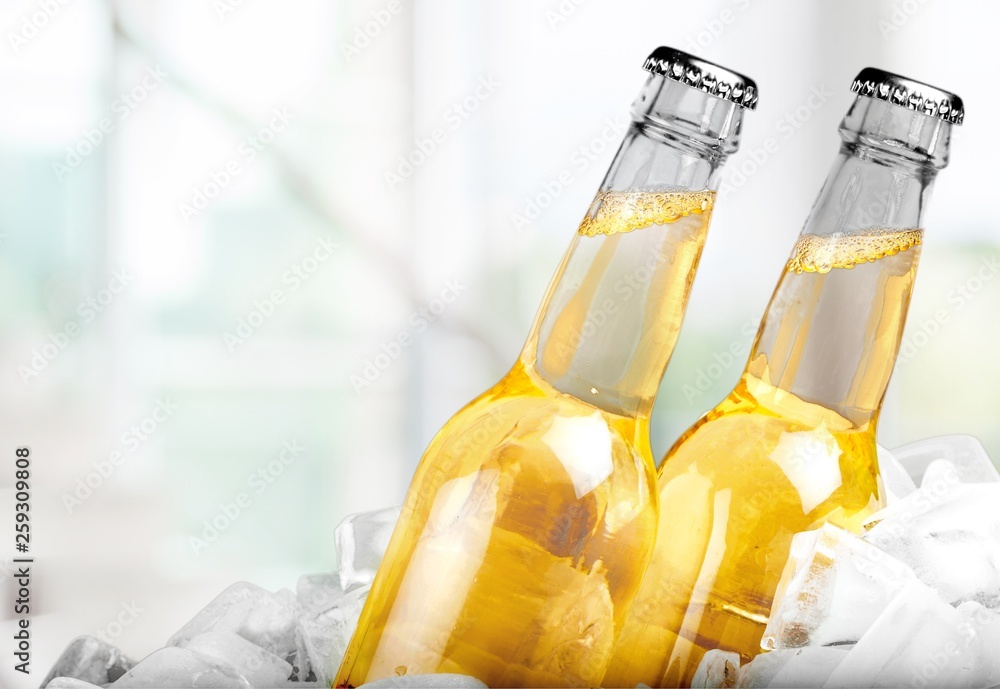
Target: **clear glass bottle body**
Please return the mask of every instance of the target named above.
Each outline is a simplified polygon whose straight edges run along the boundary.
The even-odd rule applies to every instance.
[[[653,75],[634,104],[634,122],[551,285],[517,364],[498,384],[458,412],[433,439],[418,467],[396,528],[337,678],[337,686],[355,686],[395,673],[462,672],[494,686],[595,686],[603,676],[617,630],[632,600],[652,550],[657,518],[655,471],[648,440],[648,418],[656,389],[674,345],[710,218],[718,168],[737,144],[741,115],[738,106]]]
[[[874,440],[877,418],[902,335],[922,238],[921,217],[936,171],[945,164],[950,125],[932,117],[866,97],[859,97],[840,127],[844,143],[783,273],[762,323],[744,375],[733,392],[683,435],[667,454],[658,473],[661,509],[655,553],[618,642],[603,686],[688,686],[704,652],[717,648],[739,652],[747,660],[760,652],[760,641],[793,535],[828,521],[858,531],[864,518],[883,504]]]

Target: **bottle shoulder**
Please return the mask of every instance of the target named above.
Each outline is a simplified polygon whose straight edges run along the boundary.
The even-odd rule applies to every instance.
[[[580,497],[608,482],[652,486],[654,471],[646,430],[636,420],[618,416],[592,406],[574,397],[550,389],[519,364],[498,383],[468,404],[445,424],[432,441],[424,455],[419,472],[437,474],[444,479],[495,470],[510,476],[532,477],[531,482],[538,485],[570,485]]]
[[[813,409],[814,405],[775,394],[773,390],[746,376],[730,395],[680,437],[668,453],[660,469],[658,479],[664,509],[669,509],[665,494],[670,492],[672,484],[682,485],[692,475],[704,480],[714,494],[729,490],[734,501],[788,502],[807,514],[823,504],[822,512],[834,503],[867,506],[872,495],[878,495],[876,448],[873,429],[853,426],[833,411]],[[762,399],[753,394],[761,390],[769,396]]]

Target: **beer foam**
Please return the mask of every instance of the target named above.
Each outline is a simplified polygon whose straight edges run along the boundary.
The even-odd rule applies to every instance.
[[[578,233],[585,236],[608,235],[630,232],[658,224],[672,223],[688,215],[709,213],[714,205],[715,191],[665,191],[661,192],[639,191],[601,191],[595,199],[590,211],[579,227]]]
[[[812,272],[825,273],[835,268],[849,269],[859,264],[870,262],[905,251],[922,243],[923,229],[893,229],[875,228],[856,233],[836,233],[828,235],[805,234],[801,236],[795,246],[786,267],[786,271],[795,273]]]

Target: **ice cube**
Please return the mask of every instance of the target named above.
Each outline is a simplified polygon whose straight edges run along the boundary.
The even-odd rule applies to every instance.
[[[341,584],[340,576],[336,573],[330,574],[318,574],[302,575],[298,580],[296,590],[299,603],[303,610],[317,612],[328,609],[337,603],[345,594]]]
[[[760,654],[739,670],[737,687],[756,687],[791,688],[820,687],[835,669],[847,656],[849,647],[834,647],[813,646],[799,649],[781,649]]]
[[[168,646],[180,646],[194,637],[209,631],[226,631],[235,633],[280,658],[287,658],[296,651],[295,632],[296,619],[300,609],[295,595],[287,590],[271,593],[252,584],[240,582],[231,586],[212,601],[190,621],[169,639]]]
[[[116,689],[163,689],[167,688],[188,689],[251,689],[251,683],[232,667],[218,660],[206,657],[185,648],[168,647],[159,650],[148,656],[110,686]]]
[[[135,664],[123,655],[119,649],[93,637],[82,636],[71,641],[41,684],[43,688],[55,678],[70,678],[101,685],[115,681]]]
[[[357,626],[359,617],[370,587],[365,586],[350,590],[337,602],[324,610],[308,612],[299,619],[296,632],[297,642],[300,649],[300,656],[304,654],[317,681],[332,682],[337,672],[348,644]]]
[[[919,581],[910,581],[837,667],[826,682],[825,687],[862,687],[931,686],[968,687],[981,686],[977,679],[985,674],[979,634],[968,634],[966,617],[939,597],[934,591]]]
[[[933,495],[936,491],[939,493],[953,485],[962,483],[957,467],[951,461],[944,459],[938,459],[932,461],[927,467],[922,478],[921,487],[927,492]]]
[[[53,678],[48,684],[40,685],[46,689],[102,689],[98,686],[78,679],[64,677]]]
[[[975,685],[981,687],[993,687],[1000,686],[1000,613],[992,611],[973,601],[968,601],[958,606],[957,611],[963,618],[961,629],[969,644],[970,652],[976,655],[980,660],[975,677]],[[980,648],[977,655],[973,649]]]
[[[298,680],[315,679],[318,671],[320,676],[326,678],[331,671],[322,668],[328,663],[329,649],[320,649],[322,641],[312,641],[316,635],[322,636],[324,613],[341,605],[352,606],[354,601],[344,600],[349,594],[341,587],[339,574],[308,574],[300,577],[297,584],[297,596],[300,605],[304,611],[296,631],[296,671]],[[363,601],[369,587],[365,586],[354,590],[359,592]],[[313,658],[323,663],[314,670],[310,658],[310,648]]]
[[[992,609],[1000,609],[1000,511],[995,507],[1000,501],[1000,482],[964,484],[955,482],[946,464],[934,464],[928,470],[927,477],[919,489],[903,500],[872,517],[875,526],[864,536],[865,540],[910,566],[919,579],[933,588],[948,602],[956,605],[965,601],[976,601]]]
[[[838,527],[828,524],[815,531],[796,535],[791,551],[796,555],[788,563],[762,639],[763,648],[777,649],[850,644],[857,642],[908,581],[915,581],[915,576],[908,566],[854,535]],[[809,544],[813,546],[806,556],[801,549]],[[791,568],[795,574],[785,576]]]
[[[368,584],[372,582],[385,551],[400,513],[400,507],[394,507],[377,511],[361,513],[348,516],[335,529],[335,540],[339,557],[339,572],[342,588],[346,590],[354,586]]]
[[[898,518],[908,521],[937,505],[951,499],[956,490],[961,491],[962,484],[956,468],[948,460],[935,460],[927,466],[920,486],[905,498],[891,503],[885,508],[869,516],[864,523],[864,529],[870,529],[881,521],[893,518]]]
[[[184,643],[182,647],[208,657],[217,659],[231,666],[251,683],[254,687],[270,687],[279,686],[292,675],[292,666],[283,659],[259,647],[234,633],[226,631],[214,631],[199,635]]]
[[[738,653],[715,649],[707,652],[703,657],[692,679],[692,689],[714,689],[735,687],[741,659]]]
[[[388,677],[361,685],[365,689],[486,689],[487,685],[473,677],[459,674],[424,674],[422,675],[408,675]]]
[[[823,683],[836,669],[847,656],[853,646],[846,645],[833,647],[819,646],[792,650],[793,656],[783,664],[770,682],[769,686],[774,688],[821,687]]]
[[[991,482],[1000,482],[1000,472],[987,454],[984,447],[977,438],[967,435],[948,435],[917,441],[894,449],[892,453],[908,473],[914,483],[918,485],[922,483],[924,473],[931,462],[940,459],[948,460],[956,467],[960,481],[964,483]]]
[[[879,470],[885,492],[886,501],[890,504],[905,497],[916,490],[916,484],[892,452],[877,444],[877,455]]]
[[[777,673],[791,657],[802,649],[781,649],[763,653],[757,656],[750,662],[739,669],[736,687],[768,687],[770,682]]]
[[[792,538],[789,551],[789,556],[786,562],[772,601],[772,610],[778,610],[781,606],[785,593],[789,588],[791,582],[808,562],[811,558],[816,544],[822,532],[821,528],[815,530],[797,533]],[[767,636],[762,639],[762,646],[770,651],[774,647],[766,645]]]

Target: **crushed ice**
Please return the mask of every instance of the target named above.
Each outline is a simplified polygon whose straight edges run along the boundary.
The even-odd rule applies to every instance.
[[[761,644],[767,651],[741,667],[739,655],[721,650],[707,652],[693,680],[696,687],[990,687],[1000,685],[1000,476],[979,441],[968,436],[947,436],[914,443],[889,452],[879,447],[879,460],[888,506],[870,518],[861,538],[831,525],[796,535]],[[137,689],[167,687],[186,689],[282,687],[330,687],[399,514],[393,509],[350,516],[337,528],[338,572],[301,576],[295,591],[271,592],[241,581],[222,592],[160,648],[136,664],[117,649],[90,636],[72,640],[41,685],[48,689]],[[479,688],[484,684],[462,674],[390,677],[364,685],[372,689]]]

